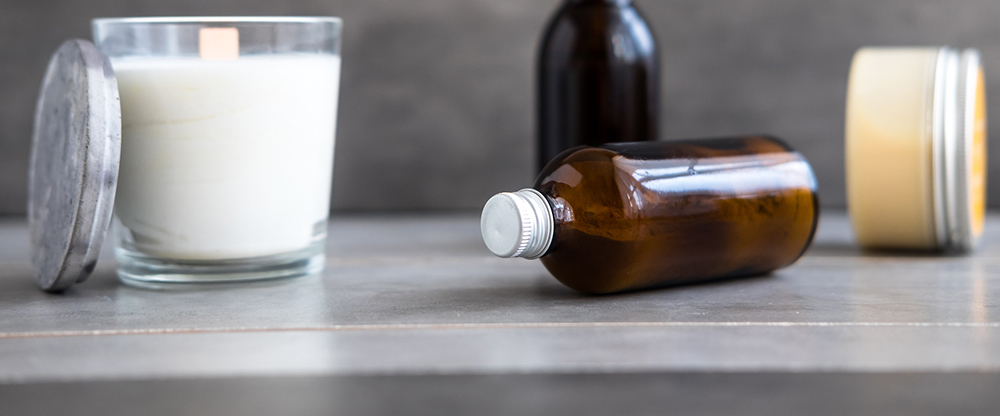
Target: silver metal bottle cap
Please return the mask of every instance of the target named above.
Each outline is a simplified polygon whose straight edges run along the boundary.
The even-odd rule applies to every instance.
[[[481,230],[484,241],[491,252],[500,257],[520,257],[528,259],[536,259],[544,255],[550,247],[554,232],[554,223],[553,214],[545,197],[539,192],[533,189],[526,189],[513,193],[503,193],[493,196],[485,205],[481,219]]]
[[[72,39],[62,44],[49,61],[36,108],[29,174],[28,210],[35,278],[42,289],[53,292],[62,291],[87,278],[94,268],[110,222],[118,177],[121,131],[121,116],[117,84],[109,59],[87,40]]]

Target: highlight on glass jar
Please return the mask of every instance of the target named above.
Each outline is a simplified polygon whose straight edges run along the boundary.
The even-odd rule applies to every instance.
[[[59,292],[91,273],[113,209],[119,278],[126,283],[145,285],[259,280],[306,275],[323,269],[339,91],[341,19],[333,17],[160,17],[95,19],[93,23],[94,45],[84,40],[68,40],[51,59],[38,103],[33,143],[29,208],[36,276],[43,289]],[[57,217],[76,212],[77,219],[68,225]],[[53,162],[65,159],[71,162],[63,169]]]
[[[815,176],[806,158],[778,139],[754,136],[719,139],[608,144],[597,147],[577,147],[560,154],[543,169],[533,188],[495,195],[485,204],[480,227],[487,247],[497,256],[539,259],[556,279],[575,290],[595,295],[693,282],[764,274],[794,263],[809,247],[817,226],[819,210]]]
[[[913,48],[880,48],[861,48],[855,55],[850,75],[847,97],[845,140],[847,201],[849,212],[858,244],[869,249],[907,249],[965,253],[973,249],[983,231],[986,205],[987,111],[984,75],[979,52],[973,49],[960,50],[937,47]]]

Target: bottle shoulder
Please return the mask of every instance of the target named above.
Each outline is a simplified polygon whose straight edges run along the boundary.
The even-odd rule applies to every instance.
[[[604,176],[607,170],[613,168],[613,158],[619,154],[615,151],[599,147],[579,146],[564,151],[551,160],[543,169],[537,178],[533,188],[540,190],[544,188],[548,189],[557,184],[564,184],[578,187],[585,173],[594,176]]]

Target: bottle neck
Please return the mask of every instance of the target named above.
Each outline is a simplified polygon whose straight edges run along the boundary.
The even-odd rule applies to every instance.
[[[621,7],[626,7],[631,5],[632,0],[565,0],[565,4],[570,5],[576,6],[599,5],[605,5]]]

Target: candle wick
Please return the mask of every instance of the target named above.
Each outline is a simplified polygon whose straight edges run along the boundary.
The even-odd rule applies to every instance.
[[[206,60],[236,60],[239,56],[239,34],[237,28],[201,28],[199,31],[199,54],[201,59]]]

